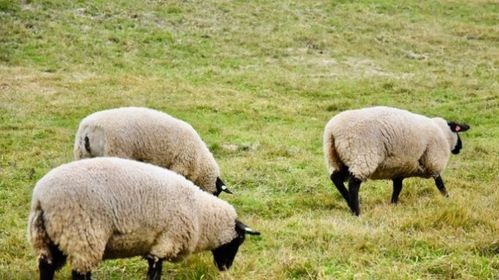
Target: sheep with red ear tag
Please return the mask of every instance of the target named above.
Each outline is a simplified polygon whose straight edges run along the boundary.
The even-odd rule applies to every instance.
[[[463,147],[459,134],[471,128],[466,124],[448,122],[442,118],[431,118],[404,110],[389,107],[379,106],[341,112],[335,116],[327,123],[324,133],[324,152],[327,166],[330,170],[330,177],[333,183],[347,202],[354,215],[360,215],[358,194],[361,183],[369,179],[391,179],[393,183],[392,203],[397,203],[402,186],[402,179],[409,177],[416,177],[433,178],[438,189],[443,195],[448,196],[441,175],[445,169],[451,152],[457,155]],[[348,189],[343,185],[348,179]]]

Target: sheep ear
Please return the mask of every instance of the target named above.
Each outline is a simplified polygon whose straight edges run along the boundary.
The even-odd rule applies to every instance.
[[[223,181],[218,177],[217,176],[216,184],[217,192],[219,193],[223,191],[224,192],[231,194],[233,194],[227,187]]]
[[[246,234],[255,235],[260,235],[260,232],[256,231],[255,232],[252,228],[246,227],[244,230]]]
[[[454,122],[448,122],[448,124],[451,130],[452,131],[457,133],[458,132],[462,132],[467,131],[470,127],[469,125],[465,124],[461,124]]]
[[[233,194],[224,184],[221,188],[222,191],[230,194]]]
[[[236,221],[236,229],[245,233],[245,234],[256,235],[260,235],[260,232],[256,231],[237,220]]]

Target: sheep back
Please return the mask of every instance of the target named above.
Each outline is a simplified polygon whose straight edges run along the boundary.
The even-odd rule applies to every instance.
[[[75,159],[103,156],[113,156],[147,162],[170,169],[184,176],[206,191],[212,193],[216,191],[215,183],[220,174],[219,168],[212,154],[193,127],[187,123],[162,112],[146,108],[134,107],[128,107],[101,111],[92,114],[83,119],[80,124],[75,138],[74,153]]]

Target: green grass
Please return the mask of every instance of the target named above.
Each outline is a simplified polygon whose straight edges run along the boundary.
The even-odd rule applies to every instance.
[[[221,195],[234,205],[243,221],[262,232],[262,237],[247,238],[231,269],[223,274],[217,271],[208,252],[197,254],[178,264],[164,264],[164,276],[178,279],[499,279],[499,50],[499,5],[494,1],[481,0],[461,1],[138,1],[20,1],[0,0],[0,249],[0,279],[33,279],[37,273],[36,263],[25,233],[32,189],[37,180],[51,169],[72,159],[73,138],[80,119],[93,111],[120,106],[147,106],[167,112],[192,124],[212,150],[221,167],[224,179],[236,195]],[[353,217],[341,197],[329,181],[322,154],[322,133],[325,123],[339,111],[379,104],[400,107],[420,113],[469,123],[472,129],[462,135],[464,147],[460,155],[452,156],[443,178],[451,195],[449,199],[442,198],[431,180],[407,179],[398,206],[390,205],[391,185],[390,181],[369,181],[361,186],[361,218]],[[94,273],[98,279],[143,279],[147,269],[144,260],[136,258],[102,262]],[[57,275],[57,279],[68,279],[71,269],[67,266]]]

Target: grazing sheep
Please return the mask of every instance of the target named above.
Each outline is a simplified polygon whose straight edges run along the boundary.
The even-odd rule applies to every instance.
[[[220,170],[212,154],[193,127],[187,123],[162,112],[146,108],[134,107],[126,107],[95,112],[82,120],[75,137],[74,156],[76,160],[90,157],[113,156],[151,163],[174,171],[184,176],[206,191],[218,196],[223,191],[231,193],[220,178]]]
[[[347,202],[354,214],[360,215],[358,193],[361,182],[371,179],[393,179],[393,186],[392,203],[397,203],[404,178],[417,176],[426,178],[433,177],[438,188],[443,195],[448,196],[441,175],[447,164],[450,152],[457,154],[463,146],[458,133],[469,129],[469,125],[448,122],[441,118],[430,118],[404,110],[380,106],[342,112],[332,118],[326,125],[324,135],[324,150],[326,163],[332,173],[330,177],[336,187]],[[343,182],[349,179],[348,190],[344,186]]]
[[[61,268],[68,258],[72,266],[73,279],[90,279],[92,269],[103,259],[124,258],[143,255],[149,262],[148,279],[160,279],[162,261],[178,261],[195,252],[211,250],[218,269],[225,270],[231,266],[239,247],[245,239],[245,234],[259,234],[238,221],[235,209],[228,203],[212,195],[202,191],[190,181],[175,173],[160,167],[127,159],[101,157],[76,161],[57,167],[44,176],[36,185],[33,191],[31,211],[28,223],[28,237],[37,255],[41,279],[53,279],[55,271]]]

